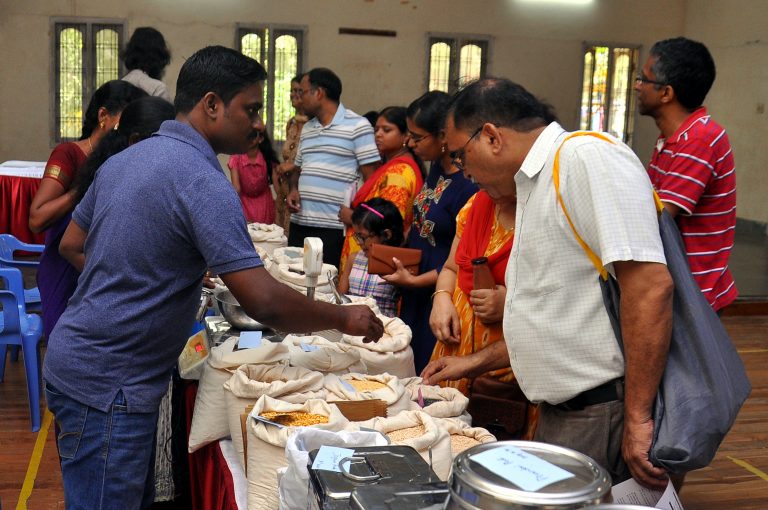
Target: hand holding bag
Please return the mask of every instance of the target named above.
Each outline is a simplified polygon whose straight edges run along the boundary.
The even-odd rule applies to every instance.
[[[674,283],[672,334],[666,365],[659,387],[653,411],[654,429],[649,457],[652,463],[673,473],[682,473],[707,466],[713,459],[721,442],[735,421],[741,406],[750,394],[751,388],[741,359],[719,318],[707,301],[691,273],[682,239],[675,222],[654,191],[654,196],[659,214],[659,230],[669,271]],[[578,241],[598,271],[605,306],[618,341],[623,351],[623,344],[619,322],[619,287],[615,279],[608,273],[599,257],[591,250],[578,233],[569,216],[559,191],[559,148],[555,158],[553,176],[557,199]],[[610,139],[596,133],[580,132],[568,136],[563,143],[573,136],[594,136],[613,143]]]
[[[418,249],[404,248],[391,246],[380,244],[373,244],[368,253],[368,273],[374,275],[386,275],[394,273],[397,270],[392,258],[395,257],[400,260],[404,267],[413,275],[418,275],[422,252]]]

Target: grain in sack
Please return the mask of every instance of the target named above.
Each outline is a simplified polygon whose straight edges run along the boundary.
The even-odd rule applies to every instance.
[[[252,364],[239,366],[223,386],[225,392],[229,433],[238,456],[239,461],[244,467],[244,451],[240,415],[246,412],[246,407],[254,405],[259,398],[265,395],[287,402],[297,404],[302,404],[310,399],[324,399],[327,393],[323,385],[323,378],[322,374],[298,367],[294,367],[282,364]]]
[[[403,381],[411,401],[415,404],[415,408],[419,409],[433,417],[438,418],[459,418],[466,422],[467,426],[471,424],[471,417],[466,411],[469,401],[467,397],[457,389],[449,387],[442,387],[434,385],[424,385],[420,377],[417,377]],[[419,394],[426,405],[422,409],[419,405]]]
[[[188,445],[188,449],[191,453],[211,442],[229,436],[230,430],[227,414],[227,403],[223,385],[229,380],[236,369],[245,364],[288,364],[289,355],[287,347],[279,343],[266,342],[261,346],[250,349],[234,350],[239,338],[230,338],[222,344],[212,348],[198,386]]]
[[[338,376],[329,374],[325,377],[324,384],[328,392],[328,400],[348,400],[352,401],[378,399],[384,401],[387,406],[387,415],[391,416],[411,408],[411,402],[408,393],[397,377],[386,373],[382,374],[367,374],[352,373]]]
[[[278,510],[278,486],[277,469],[287,467],[285,448],[288,438],[302,428],[297,426],[287,426],[281,427],[264,423],[254,418],[266,412],[297,413],[303,413],[305,418],[312,418],[308,415],[316,415],[327,418],[327,422],[310,425],[318,430],[341,431],[345,430],[352,431],[359,430],[357,426],[349,422],[341,413],[337,407],[319,399],[311,399],[302,404],[292,404],[263,395],[256,403],[247,420],[247,465],[246,474],[248,481],[248,508]]]
[[[432,417],[421,411],[403,411],[394,416],[385,418],[379,417],[357,423],[360,427],[376,430],[388,436],[392,444],[398,444],[413,447],[426,462],[430,463],[430,448],[432,452],[431,458],[432,468],[441,480],[447,480],[451,467],[450,437],[445,428],[440,427]]]

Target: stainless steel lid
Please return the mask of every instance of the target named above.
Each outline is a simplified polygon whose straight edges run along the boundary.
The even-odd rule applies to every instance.
[[[504,441],[500,442],[481,444],[463,452],[455,458],[449,484],[452,501],[456,501],[462,508],[481,508],[485,510],[517,508],[579,508],[591,504],[597,504],[605,501],[610,494],[611,480],[607,472],[589,457],[570,449],[543,443],[524,441]],[[534,490],[525,490],[525,484],[517,484],[500,475],[501,470],[492,471],[473,459],[479,454],[500,448],[499,453],[506,447],[519,450],[540,460],[573,475]],[[504,474],[510,475],[512,468]]]

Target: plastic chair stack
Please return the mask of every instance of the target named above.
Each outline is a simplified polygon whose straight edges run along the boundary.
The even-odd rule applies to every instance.
[[[39,315],[26,313],[21,273],[19,269],[13,268],[0,268],[0,280],[4,282],[5,290],[0,290],[0,303],[2,307],[0,318],[0,382],[3,381],[5,367],[7,346],[21,346],[25,366],[29,406],[33,433],[39,430],[41,421],[40,404],[41,374],[39,358],[39,343],[43,332],[42,321]]]
[[[11,234],[0,234],[0,267],[8,267],[20,269],[25,268],[36,268],[40,263],[35,260],[18,260],[14,258],[14,252],[21,252],[42,253],[44,249],[44,245],[23,243]],[[24,289],[24,301],[27,311],[41,311],[41,302],[39,289],[35,287],[28,289]]]

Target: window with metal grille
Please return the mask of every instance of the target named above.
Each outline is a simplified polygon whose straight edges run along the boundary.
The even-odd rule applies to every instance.
[[[638,68],[639,46],[616,46],[596,44],[587,44],[584,49],[582,95],[580,114],[580,129],[585,130],[593,130],[607,132],[631,145],[634,124],[635,98],[633,77]]]
[[[81,135],[83,116],[93,92],[107,81],[117,79],[122,75],[123,69],[119,59],[119,53],[123,43],[124,23],[100,20],[96,21],[82,20],[73,21],[65,20],[53,20],[54,28],[54,70],[53,125],[54,141],[58,142],[78,139]]]
[[[240,27],[237,31],[237,46],[242,53],[259,61],[267,69],[268,77],[264,91],[265,96],[262,118],[272,140],[278,144],[285,140],[285,124],[295,113],[290,101],[290,83],[292,78],[303,71],[303,50],[304,28],[285,28],[274,26],[262,26],[260,27]]]
[[[452,93],[469,83],[485,76],[488,57],[489,39],[480,37],[465,38],[450,36],[429,36],[429,49],[428,90],[439,90]]]

